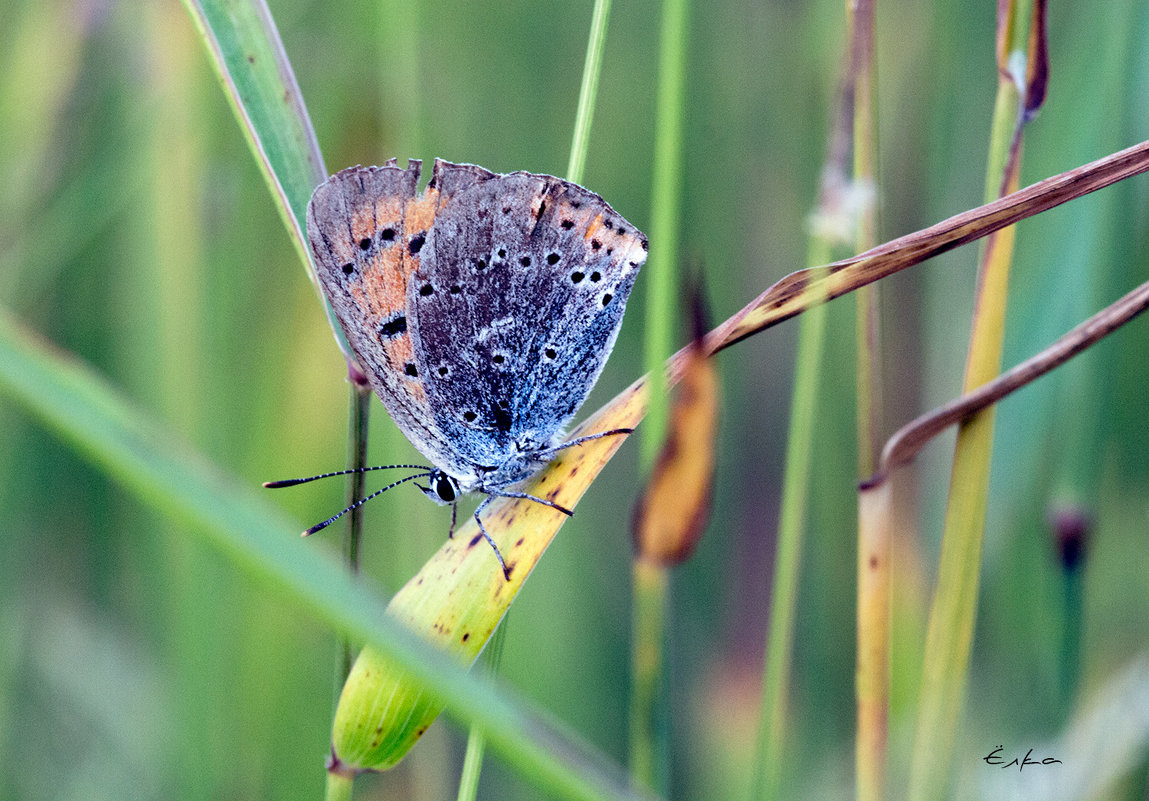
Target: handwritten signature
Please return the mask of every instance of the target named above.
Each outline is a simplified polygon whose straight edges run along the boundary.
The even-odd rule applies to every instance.
[[[988,764],[998,766],[1003,769],[1016,766],[1020,772],[1027,766],[1062,764],[1062,761],[1053,757],[1046,757],[1040,760],[1030,758],[1034,750],[1029,748],[1024,757],[1020,758],[1014,757],[1011,761],[1007,762],[1001,753],[1005,748],[1000,744],[982,759]]]

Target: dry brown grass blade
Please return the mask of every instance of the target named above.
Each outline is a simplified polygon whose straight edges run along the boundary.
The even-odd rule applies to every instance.
[[[1044,180],[990,203],[952,217],[931,227],[891,241],[857,256],[833,263],[823,279],[826,299],[833,299],[939,254],[983,237],[1019,221],[1132,176],[1149,171],[1149,140],[1086,165]],[[809,305],[811,295],[805,292],[811,278],[826,267],[796,271],[786,276],[711,333],[707,339],[709,351],[715,352],[799,313]]]

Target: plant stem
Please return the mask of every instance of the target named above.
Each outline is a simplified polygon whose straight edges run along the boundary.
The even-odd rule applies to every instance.
[[[468,738],[456,801],[472,801],[476,798],[486,743],[485,731],[480,727],[472,725],[469,730]],[[488,675],[492,678],[497,675],[501,661],[508,623],[507,615],[505,616],[488,643],[485,653]]]
[[[633,605],[631,667],[632,675],[629,713],[631,774],[635,782],[665,795],[669,776],[668,764],[669,748],[667,727],[659,715],[665,712],[666,697],[664,676],[667,611],[669,592],[669,573],[666,567],[637,558],[633,563]]]
[[[671,351],[675,298],[677,290],[678,236],[681,202],[682,148],[685,109],[686,42],[688,17],[688,0],[664,0],[660,38],[659,80],[657,92],[650,235],[653,246],[646,266],[647,300],[644,333],[645,366],[650,381],[648,411],[640,442],[640,462],[646,471],[651,468],[661,447],[667,425],[668,409],[664,363]]]
[[[766,648],[755,766],[750,799],[777,799],[781,785],[782,753],[786,724],[786,699],[788,692],[794,623],[811,466],[811,456],[821,375],[821,364],[825,338],[827,311],[823,303],[814,303],[801,319],[786,457]],[[822,238],[811,239],[811,263],[827,261],[828,243]],[[817,280],[811,280],[812,292],[820,289]]]
[[[570,155],[566,175],[567,179],[574,183],[582,183],[585,164],[589,146],[589,136],[592,123],[599,77],[601,70],[603,48],[610,11],[611,0],[596,0],[592,16],[591,28],[588,40]]]

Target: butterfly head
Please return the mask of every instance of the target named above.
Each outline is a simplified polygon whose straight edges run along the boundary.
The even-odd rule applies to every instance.
[[[455,503],[463,493],[460,487],[458,480],[435,467],[428,476],[429,486],[417,485],[422,492],[438,504],[447,505]]]

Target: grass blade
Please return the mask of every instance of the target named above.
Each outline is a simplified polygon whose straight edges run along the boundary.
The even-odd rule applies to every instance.
[[[5,314],[0,314],[0,388],[143,499],[183,522],[256,578],[278,588],[336,628],[379,649],[465,721],[482,722],[492,746],[541,786],[569,798],[640,798],[606,758],[593,752],[519,703],[493,691],[388,613],[381,599],[347,575],[342,567],[298,537],[298,525],[224,475],[127,401],[87,368],[59,354],[20,327]]]

